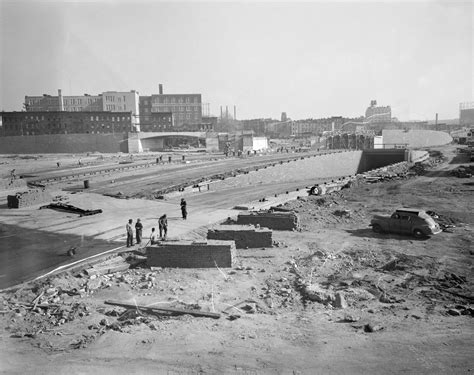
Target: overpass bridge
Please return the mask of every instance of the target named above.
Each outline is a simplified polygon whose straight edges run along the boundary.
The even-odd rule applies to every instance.
[[[200,141],[204,141],[207,150],[212,151],[214,147],[217,147],[217,137],[210,135],[213,133],[199,132],[140,132],[136,133],[128,133],[128,153],[137,153],[145,151],[161,151],[166,148],[167,145],[171,145],[179,142],[192,143],[198,144]]]

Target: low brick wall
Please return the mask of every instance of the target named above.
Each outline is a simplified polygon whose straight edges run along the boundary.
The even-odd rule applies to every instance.
[[[49,192],[43,189],[37,189],[35,190],[31,190],[24,192],[19,192],[14,195],[8,195],[7,199],[9,208],[20,208],[34,205],[49,202],[53,199],[52,198]]]
[[[228,268],[233,266],[235,255],[235,243],[232,241],[225,241],[210,240],[206,241],[194,241],[165,242],[161,244],[146,247],[147,261],[148,266],[160,267],[183,268],[213,268],[217,266],[223,268]]]
[[[235,242],[235,246],[242,249],[251,248],[272,247],[273,243],[272,238],[272,231],[267,228],[256,228],[253,226],[229,225],[222,225],[216,228],[208,230],[207,239],[216,240],[231,240]]]
[[[237,224],[242,225],[259,225],[260,227],[264,227],[275,230],[295,230],[299,228],[299,223],[298,216],[293,212],[281,212],[263,211],[258,212],[252,212],[239,214],[237,220]]]

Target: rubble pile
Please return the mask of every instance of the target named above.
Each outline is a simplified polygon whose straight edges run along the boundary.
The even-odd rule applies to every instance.
[[[430,309],[436,308],[440,314],[456,315],[451,309],[456,305],[460,315],[472,315],[473,310],[469,284],[466,276],[444,271],[442,265],[432,258],[425,256],[412,256],[401,253],[382,252],[378,253],[365,251],[361,249],[352,249],[337,253],[331,253],[322,249],[318,249],[310,255],[290,261],[291,271],[294,275],[294,283],[290,282],[301,295],[305,304],[316,303],[338,309],[350,307],[358,309],[379,309],[385,305],[399,304],[400,308],[409,300],[411,302],[423,300]],[[434,301],[445,303],[434,306],[430,304]]]
[[[396,179],[401,179],[406,178],[409,170],[409,164],[406,162],[399,162],[401,163],[396,163],[386,167],[379,168],[363,173],[363,177],[366,182],[370,183],[379,182]]]
[[[464,166],[466,165],[462,165],[451,171],[451,175],[460,178],[471,178],[474,174],[474,165]]]

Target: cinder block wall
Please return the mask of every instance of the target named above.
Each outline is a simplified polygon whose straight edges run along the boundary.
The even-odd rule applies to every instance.
[[[237,224],[242,225],[257,225],[271,229],[278,230],[295,230],[299,228],[299,223],[298,216],[293,212],[251,212],[239,214],[237,220]]]
[[[207,237],[208,239],[219,240],[230,240],[235,242],[235,246],[242,249],[251,248],[272,247],[273,243],[272,238],[272,231],[267,228],[255,228],[254,226],[228,225],[222,225],[216,228],[208,230]]]
[[[47,202],[51,201],[52,198],[49,192],[45,190],[28,190],[30,191],[17,193],[14,195],[8,195],[7,199],[8,207],[11,208],[20,208],[30,206]]]
[[[165,242],[159,245],[148,246],[146,250],[147,258],[147,265],[157,267],[186,268],[213,268],[217,266],[223,268],[233,267],[235,256],[235,243],[232,241],[221,241],[209,240],[202,242],[183,241],[175,242]]]

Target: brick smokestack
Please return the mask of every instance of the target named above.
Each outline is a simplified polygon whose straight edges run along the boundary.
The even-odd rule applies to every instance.
[[[159,95],[163,95],[163,85],[161,84],[159,84]]]
[[[60,89],[58,89],[58,95],[59,107],[59,111],[64,111],[64,103],[62,94],[62,90]]]

